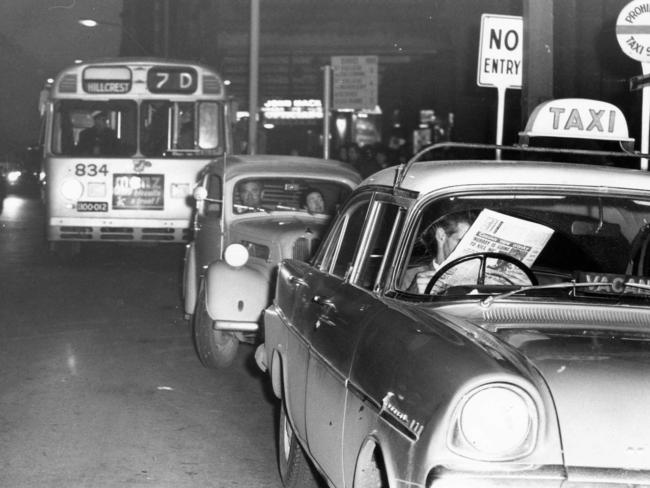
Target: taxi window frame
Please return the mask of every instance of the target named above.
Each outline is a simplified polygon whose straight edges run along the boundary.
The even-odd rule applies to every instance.
[[[415,204],[417,195],[412,195],[407,197],[395,194],[392,188],[375,188],[363,190],[350,198],[332,226],[327,238],[312,261],[312,265],[320,271],[333,276],[338,276],[343,281],[375,293],[381,293],[387,285],[394,260],[398,254],[402,233],[408,221],[409,210]],[[392,206],[397,207],[396,217],[391,224],[389,234],[379,268],[370,287],[362,286],[358,281],[369,256],[373,240],[378,234],[375,230],[378,219],[386,214],[380,211],[382,206]],[[352,261],[343,276],[338,275],[333,272],[333,263],[338,256],[348,223],[350,214],[364,204],[368,205],[366,210],[363,224],[357,238]]]

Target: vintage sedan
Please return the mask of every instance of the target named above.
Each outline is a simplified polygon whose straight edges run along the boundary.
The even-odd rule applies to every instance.
[[[258,365],[267,370],[281,406],[278,440],[280,472],[286,487],[313,484],[312,467],[333,487],[525,487],[650,486],[650,317],[650,174],[645,171],[598,166],[528,160],[519,149],[499,161],[469,160],[415,161],[403,167],[385,169],[362,182],[343,207],[313,261],[284,260],[279,268],[274,302],[265,312],[265,342],[258,352]],[[438,263],[443,227],[450,237],[461,228],[444,226],[461,215],[466,220],[454,251]],[[580,154],[601,162],[604,154]]]
[[[183,283],[184,311],[191,320],[196,349],[202,363],[207,367],[220,367],[230,365],[240,341],[255,342],[260,324],[262,312],[270,304],[275,278],[274,271],[278,262],[288,256],[302,261],[310,258],[321,240],[323,232],[341,203],[361,179],[358,173],[348,165],[337,161],[303,157],[258,155],[254,156],[229,156],[216,160],[206,167],[200,176],[200,184],[195,191],[196,205],[193,240],[187,246],[184,264]]]

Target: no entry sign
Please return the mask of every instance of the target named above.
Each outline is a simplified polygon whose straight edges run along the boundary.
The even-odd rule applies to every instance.
[[[523,30],[523,21],[522,17],[487,14],[482,15],[477,78],[477,85],[482,86],[488,86],[512,88],[521,88],[522,84]]]
[[[498,105],[496,143],[501,145],[503,136],[504,103],[506,88],[522,89],[523,31],[523,17],[488,14],[482,14],[481,25],[478,66],[477,73],[477,85],[487,87],[496,87],[498,91]]]

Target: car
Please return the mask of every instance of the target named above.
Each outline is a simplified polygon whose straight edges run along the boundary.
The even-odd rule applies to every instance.
[[[194,341],[199,358],[206,367],[217,368],[228,366],[232,362],[241,341],[254,343],[257,339],[263,311],[270,304],[277,263],[286,256],[306,261],[314,253],[332,216],[360,179],[358,172],[349,165],[333,160],[295,156],[269,155],[229,155],[213,161],[202,172],[195,192],[196,208],[193,225],[194,234],[186,249],[183,278],[184,312],[191,319]],[[315,208],[306,207],[315,203]]]
[[[264,313],[264,342],[255,354],[260,367],[267,372],[280,408],[277,445],[281,479],[286,487],[315,485],[321,476],[330,487],[471,487],[650,486],[650,425],[646,411],[650,396],[650,173],[641,170],[562,162],[569,154],[521,144],[511,148],[448,143],[421,151],[406,165],[382,170],[363,181],[346,201],[314,258],[308,262],[286,259],[279,264],[274,300]],[[548,118],[544,131],[533,122],[525,137],[565,130],[574,138],[629,139],[622,113],[608,103],[579,99],[555,100],[533,115]],[[608,161],[612,153],[583,151],[581,157]],[[577,123],[578,117],[602,117],[613,123]],[[493,156],[479,159],[473,154],[489,147]],[[470,159],[454,156],[460,148]],[[551,155],[552,161],[540,161],[541,155]],[[422,158],[437,152],[443,158]]]

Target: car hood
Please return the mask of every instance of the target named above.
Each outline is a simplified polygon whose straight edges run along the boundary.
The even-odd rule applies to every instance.
[[[481,307],[467,308],[459,315],[457,309],[454,314],[457,323],[478,326],[491,332],[514,349],[541,374],[548,387],[556,410],[566,467],[605,467],[631,469],[650,469],[650,423],[647,412],[650,401],[650,311],[649,307],[599,306],[563,303],[538,304],[534,303],[507,304],[490,308]]]
[[[650,469],[650,423],[647,412],[650,401],[650,336],[625,337],[611,332],[593,331],[584,326],[572,331],[555,331],[551,334],[529,329],[519,334],[509,331],[505,340],[517,348],[542,374],[550,390],[556,410],[567,466],[624,468],[633,469]]]
[[[258,241],[260,237],[269,242],[276,242],[283,236],[291,236],[304,233],[316,233],[320,234],[329,221],[329,217],[322,216],[313,216],[309,214],[292,214],[288,215],[270,215],[262,217],[245,218],[231,223],[230,230],[238,235],[256,237]]]

